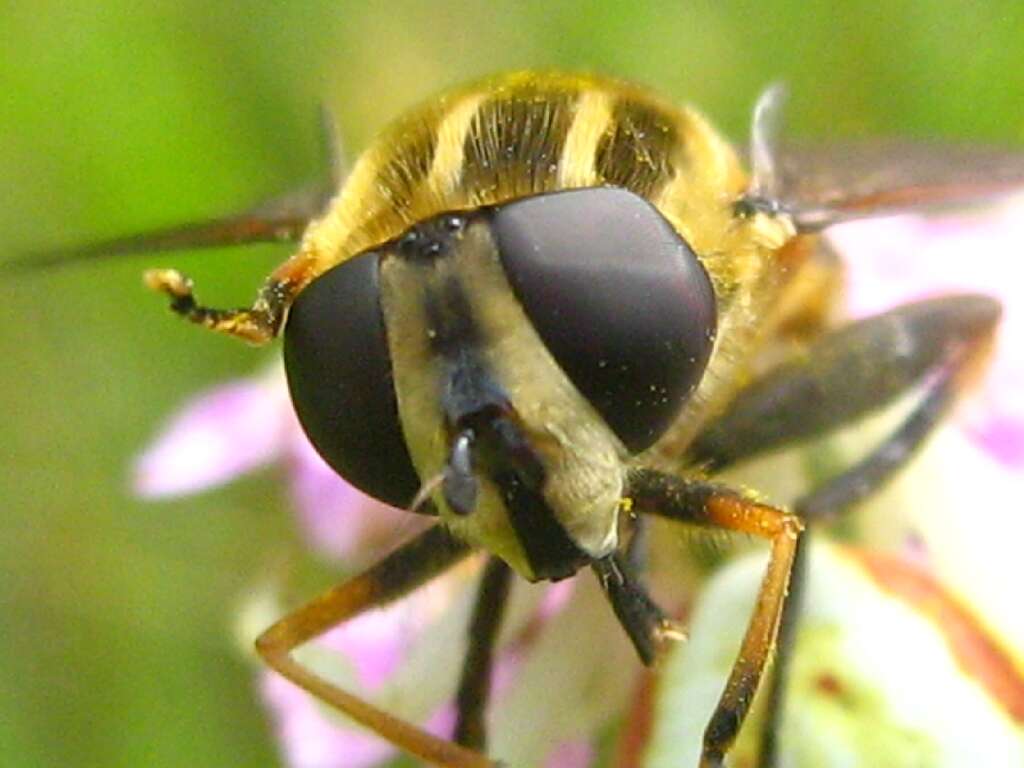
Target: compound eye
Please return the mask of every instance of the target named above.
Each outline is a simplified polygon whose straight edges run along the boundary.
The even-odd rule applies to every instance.
[[[384,323],[379,301],[379,256],[372,251],[338,265],[316,279],[300,293],[290,309],[284,336],[284,358],[290,394],[302,427],[319,454],[346,480],[367,494],[394,506],[407,507],[419,488],[419,480],[408,453],[399,417]]]
[[[531,322],[557,363],[633,454],[653,444],[665,431],[703,375],[713,345],[716,328],[716,303],[712,283],[695,253],[651,203],[625,189],[591,188],[528,197],[493,210],[492,225],[505,271]]]

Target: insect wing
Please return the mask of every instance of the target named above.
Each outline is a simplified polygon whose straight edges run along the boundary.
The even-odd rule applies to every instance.
[[[3,266],[7,267],[33,269],[114,256],[178,250],[212,248],[266,242],[294,242],[300,239],[310,220],[320,213],[329,199],[334,187],[320,182],[270,200],[236,214],[82,245],[24,254]]]
[[[2,265],[6,268],[35,269],[100,258],[178,250],[216,248],[229,246],[271,242],[298,242],[311,220],[321,214],[340,185],[346,172],[338,130],[329,111],[320,108],[321,151],[325,168],[317,180],[266,200],[234,214],[66,248],[57,248],[25,254]]]
[[[888,213],[962,206],[995,198],[1024,188],[1024,149],[937,143],[879,140],[836,145],[783,145],[777,153],[778,195],[783,206],[792,212],[799,228],[806,231],[820,229],[842,221]]]

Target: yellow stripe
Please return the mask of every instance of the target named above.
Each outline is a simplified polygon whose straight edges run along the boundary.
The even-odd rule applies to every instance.
[[[679,134],[672,159],[673,165],[686,171],[676,173],[671,183],[663,187],[653,198],[657,206],[671,206],[673,201],[684,199],[687,195],[706,194],[712,190],[729,189],[730,178],[736,174],[735,157],[730,147],[714,130],[702,115],[689,108],[679,110],[683,118],[676,121]]]
[[[442,199],[456,190],[460,182],[464,162],[465,142],[481,104],[490,94],[479,93],[460,100],[441,120],[436,131],[437,139],[435,153],[426,184]]]
[[[596,152],[599,142],[607,130],[612,119],[613,98],[605,90],[588,90],[582,92],[577,107],[575,116],[566,138],[559,162],[559,188],[570,188],[590,186],[597,182],[594,165]]]

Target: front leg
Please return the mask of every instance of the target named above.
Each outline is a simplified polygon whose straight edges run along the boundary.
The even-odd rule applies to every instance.
[[[644,665],[651,666],[655,663],[658,653],[667,642],[684,638],[685,634],[681,628],[665,614],[649,595],[643,585],[635,576],[629,558],[613,554],[593,562],[592,567],[621,625],[628,636]]]
[[[332,684],[295,660],[291,654],[293,650],[341,623],[373,608],[382,606],[401,597],[440,574],[470,554],[468,546],[454,539],[439,525],[435,525],[363,573],[332,589],[276,623],[256,640],[257,651],[267,664],[287,679],[398,747],[430,764],[444,768],[495,768],[496,764],[478,752],[437,737],[412,724],[388,714],[362,699]]]
[[[720,699],[705,731],[700,766],[704,768],[719,768],[739,732],[761,680],[775,644],[789,583],[793,562],[802,525],[796,517],[784,511],[752,500],[724,486],[698,481],[691,481],[648,469],[640,469],[629,474],[628,492],[636,510],[688,523],[756,535],[771,541],[771,553],[767,571],[761,585],[754,610],[737,658]]]
[[[290,284],[276,281],[272,279],[265,284],[250,308],[218,309],[197,304],[193,292],[193,282],[175,269],[150,269],[144,275],[144,282],[147,287],[170,297],[170,310],[192,322],[214,331],[236,337],[257,345],[268,343],[278,334],[287,309],[297,292]]]
[[[504,615],[511,585],[512,570],[501,560],[492,556],[488,562],[479,589],[468,632],[468,644],[456,698],[457,716],[454,737],[456,743],[482,752],[486,750],[487,742],[486,713],[490,695],[495,645]]]

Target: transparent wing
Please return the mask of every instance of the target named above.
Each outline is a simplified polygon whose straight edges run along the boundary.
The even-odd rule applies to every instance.
[[[212,248],[266,242],[297,242],[312,219],[320,215],[339,186],[344,175],[337,131],[326,110],[320,110],[325,169],[323,178],[235,213],[220,217],[64,248],[57,248],[25,253],[1,265],[4,269],[29,270],[101,258],[176,250]]]
[[[6,263],[5,268],[34,269],[97,258],[175,250],[209,248],[264,242],[293,242],[299,239],[311,219],[319,214],[328,200],[332,190],[325,185],[317,185],[263,203],[240,213],[218,218],[75,246],[25,253]]]
[[[808,230],[819,229],[841,221],[892,212],[968,205],[1024,189],[1024,149],[892,140],[815,146],[783,145],[776,152],[777,200],[793,213],[799,227]]]

